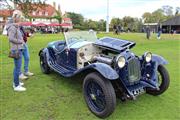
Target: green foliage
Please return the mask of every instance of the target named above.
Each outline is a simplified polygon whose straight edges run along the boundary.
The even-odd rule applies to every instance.
[[[84,21],[84,26],[89,29],[97,30],[98,26],[97,22],[90,19]]]
[[[135,32],[141,32],[141,30],[143,26],[142,19],[134,18],[134,21],[132,25],[132,31]]]
[[[146,12],[142,15],[142,19],[143,18],[145,23],[160,23],[170,18],[174,17],[173,12],[173,7],[172,7],[168,5],[164,5],[166,6],[162,6],[162,8],[160,8],[151,13],[150,12]],[[179,6],[178,8],[177,6],[176,9],[175,15],[178,15],[180,10]]]
[[[112,18],[110,24],[111,28],[112,27],[115,25],[121,25],[122,27],[123,23],[123,20],[119,18]]]
[[[175,16],[180,15],[180,7],[176,7],[176,9]]]
[[[51,17],[57,19],[60,24],[62,20],[62,16],[60,12],[60,11],[56,11],[56,15],[53,17]]]
[[[98,21],[94,21],[90,19],[87,19],[86,21],[85,19],[82,25],[75,25],[74,27],[75,29],[86,30],[92,29],[98,31],[105,31],[106,27],[106,21],[105,21],[102,19]]]
[[[126,28],[132,28],[133,26],[134,20],[135,19],[129,16],[125,16],[123,19],[123,24],[125,25],[122,25]]]
[[[153,22],[158,23],[163,22],[166,18],[166,16],[164,14],[162,9],[158,9],[153,12],[152,13],[152,18]]]
[[[99,20],[97,24],[98,24],[97,27],[98,25],[98,29],[97,30],[101,31],[105,31],[106,29],[106,21],[102,19],[100,20]]]
[[[100,119],[93,115],[88,109],[84,100],[82,90],[82,82],[83,78],[81,76],[77,76],[72,78],[65,78],[54,72],[48,75],[42,73],[40,67],[39,62],[39,58],[38,53],[40,49],[46,47],[47,43],[55,40],[59,40],[63,39],[62,34],[36,34],[28,39],[28,43],[30,55],[30,70],[36,74],[27,80],[23,81],[27,90],[26,92],[14,92],[12,88],[13,70],[14,65],[12,59],[8,58],[8,43],[7,36],[0,35],[0,103],[0,116],[1,120],[96,120]],[[180,115],[178,111],[180,110],[180,85],[179,81],[180,75],[180,56],[179,49],[180,51],[180,36],[176,35],[162,34],[161,40],[157,40],[155,34],[153,34],[150,40],[146,40],[145,34],[131,33],[123,33],[119,35],[100,33],[98,37],[110,36],[134,41],[138,44],[131,50],[138,55],[142,55],[146,51],[150,51],[153,53],[158,54],[164,57],[169,63],[166,67],[169,71],[171,80],[169,89],[165,93],[160,96],[153,96],[145,94],[138,97],[136,101],[131,101],[121,102],[117,97],[117,103],[116,108],[114,112],[107,120],[180,120]]]
[[[162,6],[162,9],[165,15],[168,16],[173,16],[173,7],[168,5],[164,5],[166,6]]]
[[[111,29],[112,29],[114,25],[119,25],[125,29],[123,30],[127,30],[129,28],[132,30],[130,31],[139,32],[141,30],[142,24],[142,20],[137,18],[135,18],[128,16],[123,17],[122,19],[118,18],[112,18],[111,20],[111,24],[110,22]]]
[[[146,12],[142,15],[143,18],[145,23],[157,23],[162,22],[168,18],[164,15],[164,13],[162,9],[158,9],[153,12],[152,13]]]
[[[82,25],[84,20],[84,17],[80,14],[72,12],[67,12],[65,15],[66,17],[71,18],[73,25]]]
[[[152,22],[152,14],[150,12],[146,12],[142,15],[142,19],[143,18],[145,23],[148,23]]]

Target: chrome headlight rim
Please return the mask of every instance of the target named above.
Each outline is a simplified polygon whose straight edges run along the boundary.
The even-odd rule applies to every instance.
[[[152,58],[152,53],[150,52],[145,52],[144,55],[144,59],[147,63],[151,62]]]
[[[124,56],[120,55],[119,55],[116,60],[117,65],[120,69],[124,67],[126,63],[126,60]]]

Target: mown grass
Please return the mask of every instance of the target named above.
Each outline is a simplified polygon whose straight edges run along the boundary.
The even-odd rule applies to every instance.
[[[61,76],[56,73],[52,73],[48,75],[42,74],[39,65],[39,59],[38,54],[39,50],[47,45],[47,43],[51,41],[63,39],[62,34],[54,34],[52,35],[48,34],[44,35],[37,34],[30,38],[28,43],[30,52],[30,71],[34,72],[35,76],[29,78],[28,80],[24,81],[27,91],[19,93],[13,91],[12,86],[12,82],[13,60],[7,57],[8,51],[8,44],[7,37],[0,35],[0,108],[0,116],[1,120],[63,120],[61,119],[70,120],[70,119],[77,120],[86,120],[99,119],[90,112],[87,107],[83,98],[82,89],[82,78],[80,76],[67,79]],[[109,36],[136,41],[137,45],[132,49],[136,54],[141,55],[146,51],[150,51],[153,53],[158,54],[162,56],[170,63],[166,66],[170,74],[171,80],[170,87],[165,93],[160,96],[155,97],[150,95],[145,94],[137,98],[137,100],[133,101],[121,102],[118,98],[116,109],[112,115],[106,119],[111,120],[150,120],[148,119],[157,120],[180,120],[180,35],[175,35],[163,34],[161,40],[157,40],[155,33],[150,40],[145,39],[145,34],[133,33],[124,33],[120,35],[115,35],[111,33],[107,34],[103,33],[99,33],[97,37]]]

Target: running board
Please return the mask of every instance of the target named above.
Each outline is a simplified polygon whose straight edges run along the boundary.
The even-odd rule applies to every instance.
[[[56,61],[52,60],[49,60],[48,63],[50,68],[62,75],[62,76],[67,77],[71,77],[73,75],[74,71],[69,70],[59,65]]]

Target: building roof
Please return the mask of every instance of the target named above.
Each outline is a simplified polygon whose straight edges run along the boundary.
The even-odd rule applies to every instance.
[[[7,17],[12,16],[13,10],[0,10],[0,16],[5,17]]]
[[[71,20],[71,18],[64,18],[62,19],[66,21],[67,20]]]
[[[56,15],[56,10],[52,5],[48,4],[47,4],[43,7],[36,8],[38,9],[35,11],[34,10],[35,14],[34,16],[33,12],[28,14],[30,15],[28,16],[39,18],[45,18],[54,16],[55,13]]]
[[[34,11],[31,13],[29,13],[29,16],[35,18],[46,18],[54,16],[56,14],[56,10],[52,5],[48,4],[45,5],[45,6],[37,8],[37,9],[38,10]],[[9,10],[5,9],[4,10],[0,10],[0,16],[7,17],[12,16],[13,10]],[[34,12],[35,14],[32,13]]]
[[[162,25],[180,25],[180,15],[176,16],[167,20],[163,22],[162,21]]]

